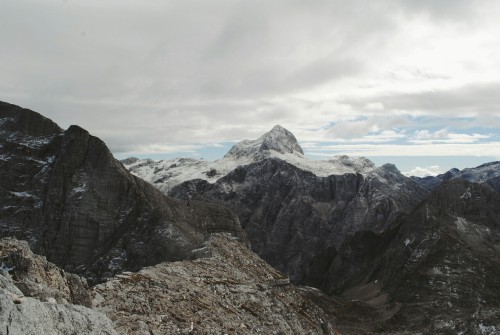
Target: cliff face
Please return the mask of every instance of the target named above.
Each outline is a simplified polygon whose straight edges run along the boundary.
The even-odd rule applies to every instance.
[[[29,241],[36,252],[46,255],[48,259],[68,270],[81,273],[93,280],[101,280],[123,270],[134,270],[163,261],[172,261],[195,257],[191,250],[197,249],[211,232],[227,231],[245,239],[237,217],[232,211],[215,204],[206,204],[194,201],[188,203],[168,198],[149,184],[130,174],[121,163],[115,160],[103,142],[78,126],[72,126],[64,132],[51,121],[34,112],[12,105],[1,103],[0,109],[0,200],[3,206],[0,210],[0,236],[15,236]]]
[[[269,158],[259,162],[239,167],[212,184],[203,180],[194,180],[185,182],[173,188],[169,195],[180,198],[192,198],[222,204],[234,210],[238,215],[254,251],[273,266],[289,275],[292,281],[316,286],[324,280],[329,266],[345,238],[359,231],[370,231],[381,233],[395,221],[397,217],[403,213],[408,213],[427,196],[427,192],[408,178],[402,176],[393,165],[385,165],[365,175],[355,174],[332,175],[321,177],[297,167],[280,159]]]
[[[500,274],[500,197],[489,186],[470,183],[463,180],[453,180],[443,184],[423,203],[407,217],[397,221],[392,229],[381,235],[358,233],[344,244],[330,267],[328,279],[324,283],[324,290],[331,293],[340,294],[352,299],[361,299],[385,314],[387,319],[380,329],[388,332],[401,330],[429,333],[495,334],[500,331],[500,302],[499,295],[500,285],[497,279]]]

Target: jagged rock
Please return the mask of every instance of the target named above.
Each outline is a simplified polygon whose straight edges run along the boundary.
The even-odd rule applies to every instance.
[[[85,280],[75,275],[65,273],[53,264],[46,262],[44,258],[31,253],[26,242],[18,241],[14,239],[1,239],[0,244],[0,254],[3,266],[0,270],[0,333],[15,335],[76,334],[113,335],[117,334],[114,329],[111,321],[103,314],[80,305],[75,305],[70,303],[90,305],[90,293],[87,289]]]
[[[67,270],[83,274],[94,282],[101,280],[123,270],[134,270],[164,261],[173,261],[196,257],[191,251],[199,248],[210,233],[227,231],[245,239],[236,214],[216,204],[205,204],[198,201],[185,202],[169,198],[144,181],[132,175],[114,158],[103,142],[78,126],[72,126],[64,132],[52,122],[36,113],[4,102],[0,106],[0,219],[0,236],[14,236],[28,241],[35,251]]]

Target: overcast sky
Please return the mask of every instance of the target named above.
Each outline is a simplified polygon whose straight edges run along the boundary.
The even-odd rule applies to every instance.
[[[158,1],[98,0],[2,0],[0,4],[0,99],[35,110],[52,119],[65,128],[76,123],[105,141],[117,157],[136,156],[147,157],[197,156],[212,159],[220,158],[236,140],[255,139],[278,123],[293,132],[310,158],[327,158],[336,154],[368,156],[378,164],[394,161],[402,171],[418,174],[445,171],[454,166],[461,168],[500,158],[500,2],[492,0],[386,0],[380,1],[338,0],[246,0],[164,0]]]

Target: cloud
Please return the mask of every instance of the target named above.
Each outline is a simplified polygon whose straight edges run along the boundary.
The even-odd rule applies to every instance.
[[[308,155],[328,157],[339,153],[348,155],[359,156],[389,156],[393,157],[412,156],[435,156],[439,157],[446,156],[450,157],[455,156],[483,156],[494,157],[500,160],[500,142],[487,142],[489,143],[459,144],[454,143],[436,144],[373,144],[369,143],[355,144],[312,145],[305,146],[309,149]]]
[[[197,0],[175,1],[71,1],[5,0],[0,11],[0,37],[3,47],[0,57],[0,99],[39,111],[63,126],[78,124],[105,140],[114,152],[172,152],[199,151],[223,143],[257,137],[277,123],[287,127],[304,143],[327,144],[336,141],[346,145],[346,152],[374,152],[385,155],[384,150],[398,149],[386,145],[421,144],[494,143],[498,140],[500,49],[497,40],[499,5],[487,1],[411,0],[365,1],[321,0],[310,2],[291,0],[263,1]],[[380,145],[361,149],[360,144]],[[447,150],[443,145],[431,150]],[[446,129],[446,134],[438,134],[440,129]]]
[[[471,134],[449,133],[447,129],[443,129],[433,132],[426,130],[419,130],[415,132],[415,136],[407,142],[421,144],[444,143],[474,143],[486,139],[490,137],[489,135],[479,134],[475,133]]]
[[[402,172],[404,175],[409,176],[423,177],[430,176],[435,176],[443,173],[439,166],[420,167],[418,166],[413,169],[409,171],[405,172]]]

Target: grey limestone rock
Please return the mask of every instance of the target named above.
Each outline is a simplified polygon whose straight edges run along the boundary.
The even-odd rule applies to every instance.
[[[33,254],[29,249],[26,242],[3,238],[0,242],[0,255],[2,259],[2,264],[10,271],[0,270],[0,334],[18,335],[73,334],[113,335],[117,334],[110,319],[101,313],[90,309],[90,295],[85,280],[75,275],[65,273],[53,264],[46,262],[44,258]]]

